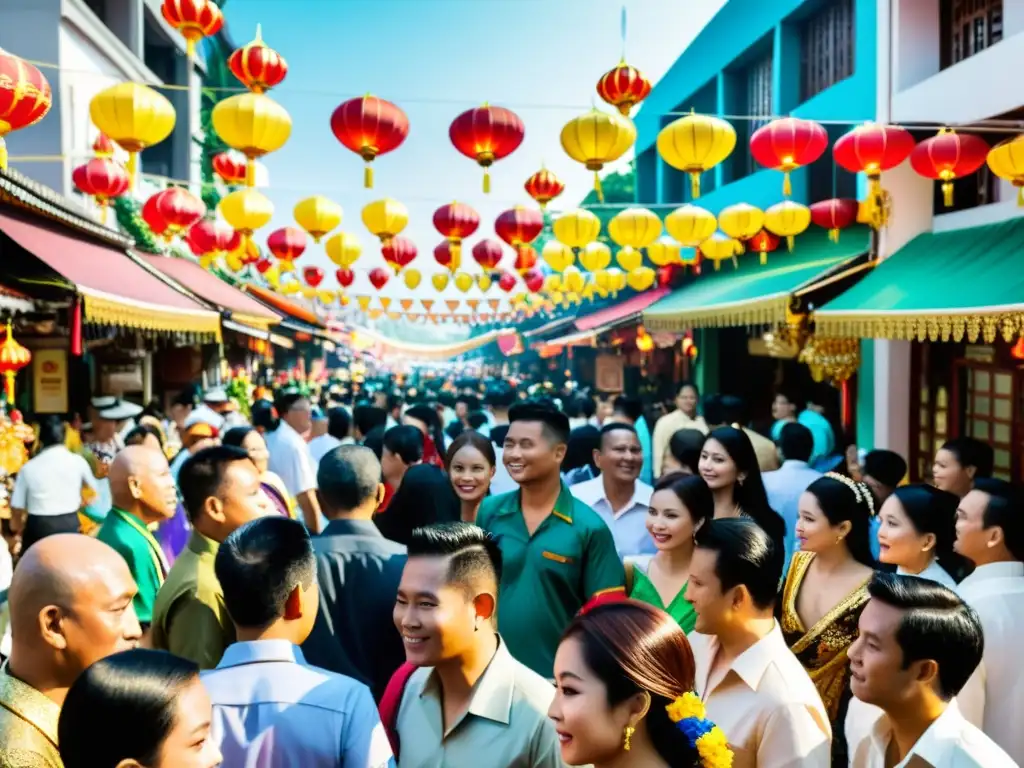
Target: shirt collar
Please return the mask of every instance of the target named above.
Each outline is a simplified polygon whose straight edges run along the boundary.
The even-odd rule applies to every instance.
[[[807,461],[788,459],[783,462],[782,466],[783,468],[800,469],[806,469],[810,467]]]
[[[515,661],[499,635],[496,652],[484,672],[475,684],[467,713],[507,725],[509,724],[515,689]],[[432,692],[440,696],[440,683],[434,670],[420,695]]]
[[[330,520],[320,536],[321,539],[333,536],[367,536],[375,538],[384,538],[377,527],[372,521],[359,519],[342,518],[340,519]]]
[[[1024,577],[1024,562],[1016,561],[1005,561],[1003,562],[996,562],[977,566],[973,572],[964,580],[965,584],[969,579],[973,584],[973,582],[1004,578],[1020,578]]]
[[[58,721],[60,713],[60,707],[40,692],[9,673],[6,662],[0,669],[0,706],[7,709],[33,726],[45,736],[56,748],[58,740]]]
[[[756,691],[764,674],[776,656],[782,653],[790,654],[779,625],[776,620],[771,631],[757,642],[737,657],[732,663],[731,668],[751,690]]]
[[[188,549],[192,552],[197,555],[211,554],[216,555],[219,548],[219,543],[203,535],[198,530],[193,529],[188,542]]]
[[[562,480],[559,494],[552,510],[551,515],[571,525],[573,521],[573,514],[574,498],[567,484]],[[516,513],[522,514],[521,489],[508,494],[508,498],[495,513],[502,515]]]
[[[896,768],[906,768],[915,757],[930,765],[940,765],[946,750],[947,742],[959,739],[966,725],[966,721],[960,711],[955,699],[949,703],[944,711],[925,731]],[[892,725],[887,715],[883,715],[874,725],[871,732],[871,739],[876,750],[881,754],[885,753],[892,738]]]
[[[305,665],[306,661],[300,648],[287,640],[273,639],[233,643],[226,649],[221,660],[217,665],[217,669],[233,667],[256,663],[279,662],[287,662]]]
[[[653,489],[638,479],[634,482],[632,498],[619,512],[613,512],[615,519],[639,507],[646,509],[649,507],[649,499]],[[604,476],[600,475],[584,483],[588,486],[585,492],[587,496],[592,502],[588,505],[592,507],[599,501],[604,501],[611,506],[604,483]]]

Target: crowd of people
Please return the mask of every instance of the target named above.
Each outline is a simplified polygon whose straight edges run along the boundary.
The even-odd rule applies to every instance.
[[[241,410],[218,390],[183,392],[167,414],[99,398],[84,436],[57,417],[41,420],[38,451],[17,477],[4,533],[15,561],[7,595],[9,619],[0,670],[0,768],[183,768],[301,766],[552,768],[565,765],[619,768],[1002,767],[1024,763],[1024,735],[1013,714],[1024,690],[1012,651],[1024,631],[1024,498],[1019,487],[992,477],[992,448],[968,437],[950,440],[936,454],[931,484],[906,483],[907,461],[890,450],[848,451],[818,406],[780,391],[764,434],[753,428],[740,399],[681,385],[672,410],[656,419],[635,399],[490,379],[400,390],[389,383],[359,392],[331,386],[314,398],[300,389],[256,390]]]

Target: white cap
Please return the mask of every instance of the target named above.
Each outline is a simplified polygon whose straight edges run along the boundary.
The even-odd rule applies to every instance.
[[[98,396],[91,399],[91,405],[98,410],[110,408],[118,404],[118,398],[114,396]]]
[[[224,424],[224,417],[214,411],[204,404],[200,404],[185,418],[184,425],[185,429],[200,423],[206,424],[220,431]]]
[[[110,398],[114,402],[108,406],[98,407],[97,414],[99,418],[113,421],[121,421],[134,418],[140,415],[144,411],[142,407],[132,403],[114,398]]]
[[[203,397],[203,402],[214,404],[222,404],[227,403],[229,399],[224,387],[216,387],[208,390]]]

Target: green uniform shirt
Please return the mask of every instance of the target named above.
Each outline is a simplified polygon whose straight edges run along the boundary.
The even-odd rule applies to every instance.
[[[96,538],[112,547],[125,559],[138,588],[133,604],[139,623],[146,624],[152,623],[155,600],[168,572],[165,556],[159,544],[141,520],[119,508],[112,507],[100,528]]]
[[[624,569],[617,555],[611,531],[595,511],[572,496],[568,486],[563,485],[552,512],[530,537],[522,513],[520,490],[485,499],[478,514],[477,525],[496,536],[503,556],[503,563],[498,610],[499,631],[515,658],[545,678],[553,678],[553,661],[561,635],[581,607],[597,594],[624,588]]]

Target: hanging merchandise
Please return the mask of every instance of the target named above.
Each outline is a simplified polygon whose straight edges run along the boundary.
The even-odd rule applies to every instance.
[[[249,92],[231,96],[217,103],[211,114],[211,120],[216,134],[229,146],[245,155],[248,161],[246,183],[250,187],[255,186],[255,160],[283,147],[291,135],[292,123],[290,115],[282,106],[265,94]]]
[[[558,241],[571,248],[582,248],[597,239],[601,230],[601,221],[593,212],[580,208],[567,211],[555,219],[552,225],[553,232]]]
[[[513,268],[521,275],[532,269],[536,266],[538,259],[538,255],[536,249],[532,246],[522,246],[517,250],[516,257]]]
[[[211,0],[164,0],[161,9],[164,19],[185,38],[188,58],[194,60],[196,43],[203,39],[217,34],[223,26],[224,18],[220,8]]]
[[[958,133],[948,128],[942,128],[935,136],[922,140],[910,153],[910,163],[915,172],[924,177],[940,181],[945,208],[953,206],[954,188],[953,181],[974,173],[985,164],[990,147],[984,140],[974,135]]]
[[[288,72],[288,65],[283,57],[263,41],[261,26],[258,24],[255,39],[232,53],[227,60],[228,66],[234,75],[247,89],[256,94],[261,94],[282,83]]]
[[[751,154],[758,163],[766,167],[784,173],[783,194],[787,197],[792,194],[790,172],[800,167],[809,165],[819,159],[828,147],[829,140],[827,130],[821,125],[814,121],[791,117],[787,117],[771,121],[754,132],[749,141]]]
[[[655,271],[649,267],[638,267],[629,271],[626,276],[626,282],[629,287],[635,291],[644,291],[652,287],[656,280],[657,276]]]
[[[562,146],[567,155],[594,173],[594,189],[599,203],[604,201],[599,173],[603,167],[619,159],[634,145],[636,138],[636,128],[630,119],[617,113],[606,113],[594,108],[589,112],[571,120],[563,127],[560,137]]]
[[[330,127],[337,140],[349,150],[361,156],[365,163],[364,176],[364,187],[373,188],[373,171],[371,163],[379,156],[395,150],[404,142],[409,132],[409,121],[405,112],[393,103],[368,94],[362,97],[351,99],[338,106],[331,116]]]
[[[302,256],[307,247],[306,232],[294,227],[283,227],[272,232],[267,239],[267,249],[280,261],[290,264]]]
[[[368,276],[371,283],[379,292],[384,287],[390,278],[390,276],[387,270],[380,267],[370,270]]]
[[[324,278],[324,273],[321,268],[314,266],[308,266],[303,269],[303,278],[309,287],[316,288],[321,284]]]
[[[433,223],[438,232],[447,239],[449,246],[450,261],[448,265],[454,272],[461,266],[461,244],[462,240],[474,234],[478,229],[480,222],[479,214],[470,206],[456,201],[437,208],[433,215]]]
[[[184,233],[205,216],[207,210],[205,204],[198,198],[186,189],[181,187],[170,187],[151,196],[145,205],[151,206],[150,210],[166,225],[162,233],[163,237],[168,241]]]
[[[414,242],[408,238],[396,236],[382,246],[381,253],[386,263],[398,274],[415,259],[418,251]]]
[[[848,171],[855,173],[865,173],[869,182],[869,215],[873,228],[880,229],[886,225],[888,218],[888,195],[881,186],[880,178],[882,173],[898,166],[909,156],[916,142],[910,132],[900,126],[884,125],[870,122],[856,127],[838,139],[833,146],[833,156],[836,163]]]
[[[564,191],[565,185],[554,173],[543,167],[525,181],[524,187],[529,196],[537,202],[542,209],[546,208],[547,203],[556,198]]]
[[[243,242],[243,248],[249,242],[254,231],[263,227],[273,218],[274,206],[268,198],[253,188],[244,188],[231,193],[226,196],[220,201],[218,209],[226,222],[241,234]]]
[[[717,216],[719,229],[728,236],[742,242],[751,238],[761,231],[765,223],[765,213],[760,209],[745,203],[738,203],[722,209]]]
[[[553,240],[546,243],[542,250],[542,257],[546,264],[556,273],[560,273],[573,263],[575,259],[575,255],[573,249],[567,245],[557,240]]]
[[[736,144],[736,133],[731,124],[719,118],[692,113],[678,118],[660,131],[657,140],[657,150],[662,159],[671,166],[690,175],[691,181],[691,195],[695,200],[700,194],[700,177],[702,173],[718,165],[732,153]]]
[[[355,282],[355,274],[351,269],[345,268],[341,268],[336,271],[335,274],[337,281],[342,288],[349,288]]]
[[[171,134],[176,122],[176,114],[171,102],[161,94],[149,87],[138,83],[120,83],[102,90],[92,98],[89,109],[92,122],[104,134],[129,154],[126,168],[134,184],[137,166],[137,154],[147,148],[161,142]]]
[[[486,270],[494,270],[499,264],[503,255],[501,244],[493,239],[485,238],[474,245],[472,249],[472,255],[475,262]]]
[[[346,269],[352,267],[359,258],[362,252],[362,245],[354,234],[341,231],[332,236],[325,242],[325,251],[329,259],[340,268]]]
[[[779,237],[765,229],[763,229],[747,240],[747,246],[750,251],[758,253],[762,265],[767,263],[767,253],[774,251],[778,247],[779,241]]]
[[[213,170],[224,183],[230,186],[238,186],[245,183],[247,175],[247,162],[245,156],[236,151],[232,150],[215,154],[211,162]]]
[[[647,247],[647,256],[656,267],[667,267],[675,265],[681,265],[680,257],[681,247],[679,243],[669,236],[663,236]]]
[[[702,242],[708,239],[717,229],[717,219],[714,214],[700,207],[690,204],[686,204],[672,211],[665,219],[665,227],[671,236],[684,247],[696,248]]]
[[[449,136],[452,143],[459,152],[475,161],[484,169],[483,184],[483,193],[490,193],[490,181],[489,168],[493,163],[506,157],[518,148],[522,142],[525,134],[525,127],[522,121],[513,111],[500,107],[493,107],[485,103],[483,106],[465,111],[454,119],[449,129]]]
[[[4,139],[7,134],[34,125],[44,118],[52,106],[52,96],[50,84],[40,70],[23,59],[0,48],[0,169],[7,169],[8,153]]]
[[[764,228],[778,236],[786,238],[788,251],[793,251],[795,236],[804,233],[811,224],[811,212],[807,206],[790,200],[786,200],[772,206],[765,211],[764,220]],[[767,258],[766,254],[761,253],[761,264],[766,263]]]
[[[829,239],[833,242],[838,242],[840,230],[856,224],[859,207],[859,202],[854,199],[841,199],[837,198],[816,202],[810,206],[811,219],[814,224],[828,230]]]
[[[991,172],[999,178],[1009,182],[1018,189],[1018,206],[1024,206],[1024,133],[1013,138],[1002,141],[990,150],[987,157],[987,164]]]
[[[652,86],[650,81],[636,68],[627,64],[624,57],[617,66],[603,75],[599,80],[596,87],[597,92],[603,101],[616,108],[625,117],[629,117],[632,108],[643,101],[650,93]]]
[[[130,186],[130,177],[126,170],[112,158],[113,148],[111,142],[101,133],[93,146],[95,157],[72,171],[72,180],[78,190],[94,199],[101,212],[101,222],[106,224],[109,201],[125,194]]]
[[[302,200],[297,204],[292,212],[297,224],[312,237],[315,243],[319,243],[325,235],[340,225],[343,217],[343,211],[340,205],[321,195],[317,195]]]
[[[402,232],[408,224],[408,210],[402,203],[390,197],[367,204],[362,211],[362,220],[369,232],[379,238],[382,245],[386,245],[389,240]]]
[[[409,268],[404,271],[403,278],[406,287],[411,290],[415,290],[420,285],[422,278],[421,272],[414,268]]]
[[[743,253],[743,244],[721,232],[715,232],[713,235],[699,245],[702,257],[712,261],[715,270],[719,271],[721,262],[727,259],[731,259],[734,266],[738,266],[736,257]]]
[[[606,269],[610,265],[612,256],[610,247],[605,244],[597,241],[593,241],[581,249],[579,255],[579,260],[584,269],[590,272],[595,272]]]

